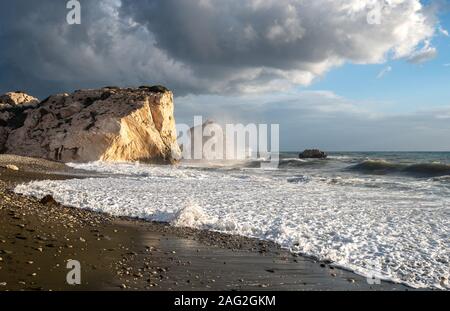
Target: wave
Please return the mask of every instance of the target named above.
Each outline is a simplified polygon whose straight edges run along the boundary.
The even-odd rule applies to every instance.
[[[305,159],[291,158],[287,158],[285,159],[281,159],[279,162],[279,168],[299,168],[309,166],[321,166],[325,165],[328,161],[321,159]]]
[[[427,178],[436,177],[450,175],[450,165],[441,163],[423,163],[409,164],[395,163],[384,160],[367,160],[355,165],[350,167],[349,170],[362,172],[368,174],[387,175],[392,174],[403,175],[407,175],[415,177],[429,177]]]
[[[49,194],[63,205],[115,215],[169,223],[175,226],[189,227],[269,240],[295,252],[322,260],[332,261],[336,265],[366,276],[372,276],[375,271],[384,275],[388,279],[415,287],[449,289],[448,285],[440,283],[442,277],[449,279],[447,248],[448,228],[447,224],[450,195],[437,196],[432,191],[417,193],[391,186],[354,188],[353,186],[372,182],[374,178],[327,176],[293,174],[287,177],[285,172],[256,174],[252,171],[233,172],[218,170],[205,171],[178,167],[98,163],[71,165],[103,173],[100,178],[74,179],[59,181],[39,181],[17,186],[14,192],[39,198]],[[405,184],[421,184],[423,180],[406,180]]]

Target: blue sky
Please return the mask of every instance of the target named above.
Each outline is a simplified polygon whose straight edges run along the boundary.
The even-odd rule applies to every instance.
[[[358,101],[365,102],[369,101],[379,103],[379,110],[385,112],[410,112],[426,108],[450,105],[450,38],[438,32],[432,41],[438,52],[436,57],[424,63],[412,64],[405,60],[392,60],[382,64],[366,65],[360,65],[348,64],[330,71],[315,83],[306,89],[315,90],[330,90],[344,97]],[[440,23],[443,29],[450,30],[450,14],[440,15]],[[392,69],[381,78],[377,78],[380,72],[388,66]]]

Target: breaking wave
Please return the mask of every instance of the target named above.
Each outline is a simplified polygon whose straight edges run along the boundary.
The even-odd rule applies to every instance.
[[[368,174],[376,174],[380,175],[397,174],[407,175],[415,177],[429,177],[427,178],[436,177],[450,175],[450,165],[441,163],[423,163],[409,164],[395,163],[384,160],[367,160],[363,162],[353,166],[349,168],[349,170],[356,171]]]

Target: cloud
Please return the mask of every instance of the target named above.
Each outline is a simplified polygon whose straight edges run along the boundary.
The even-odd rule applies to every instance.
[[[364,102],[351,100],[329,91],[291,91],[293,92],[273,93],[264,97],[253,95],[226,96],[208,95],[195,96],[191,95],[178,98],[176,114],[177,123],[192,124],[194,115],[202,115],[204,120],[212,119],[220,123],[251,123],[280,124],[280,144],[283,151],[298,151],[308,148],[319,148],[330,151],[388,151],[392,150],[405,151],[450,150],[450,142],[448,138],[450,134],[450,106],[398,113],[379,112],[388,103],[380,102]]]
[[[348,62],[363,64],[383,63],[389,59],[404,58],[414,62],[427,60],[437,51],[430,45],[423,49],[424,42],[431,39],[437,28],[435,13],[420,4],[419,0],[399,0],[385,2],[380,25],[369,25],[367,15],[373,8],[373,0],[325,0],[307,1],[285,0],[228,0],[162,0],[114,0],[82,1],[82,25],[67,26],[65,1],[43,0],[38,1],[18,0],[0,2],[0,69],[4,73],[0,79],[1,91],[19,88],[31,91],[43,96],[58,91],[109,84],[131,85],[161,83],[175,90],[176,94],[225,94],[258,93],[277,90],[285,90],[297,85],[308,85],[335,67]]]
[[[381,79],[382,78],[387,74],[392,71],[392,67],[390,66],[386,66],[388,67],[383,68],[379,73],[377,76],[377,79]]]
[[[431,46],[429,41],[425,41],[424,46],[420,49],[411,54],[408,58],[408,62],[415,64],[418,64],[426,62],[436,57],[437,53],[437,49],[436,48]]]
[[[447,37],[449,37],[449,32],[441,26],[439,26],[438,29],[439,33]]]

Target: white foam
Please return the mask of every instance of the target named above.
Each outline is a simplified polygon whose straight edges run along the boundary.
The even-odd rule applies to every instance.
[[[56,200],[66,205],[122,216],[138,217],[143,219],[168,222],[178,226],[186,226],[254,237],[270,240],[292,250],[324,260],[329,260],[363,275],[371,275],[376,262],[376,273],[384,278],[418,287],[450,288],[440,283],[442,277],[449,279],[449,240],[450,195],[439,193],[430,181],[409,180],[403,184],[393,178],[388,181],[398,186],[387,187],[384,179],[365,179],[350,177],[344,183],[345,175],[336,179],[340,182],[330,182],[334,178],[308,177],[308,182],[296,183],[288,182],[289,177],[277,172],[256,173],[246,170],[238,174],[219,171],[130,164],[116,164],[91,163],[86,165],[72,165],[78,168],[93,170],[102,173],[104,178],[57,181],[40,181],[18,186],[15,192],[40,198],[47,194],[53,195]]]

